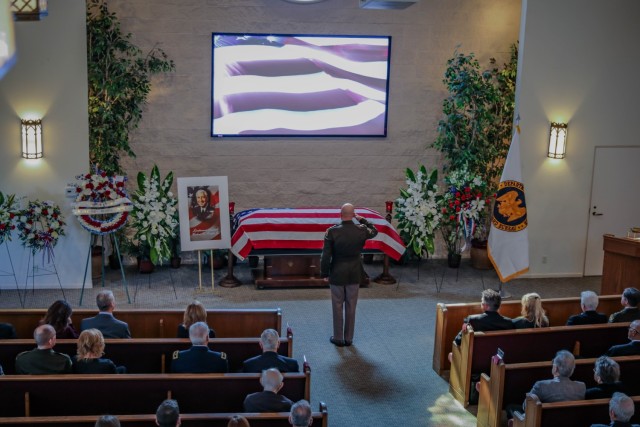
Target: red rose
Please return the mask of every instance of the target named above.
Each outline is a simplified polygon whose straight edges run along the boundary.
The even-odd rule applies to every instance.
[[[456,206],[459,206],[460,205],[460,201],[458,200],[456,200],[455,203]]]
[[[52,216],[55,220],[56,219],[58,218],[58,214],[54,212]]]
[[[107,176],[106,172],[102,172],[100,175],[102,176],[100,177],[104,177],[103,178]]]
[[[455,220],[455,215],[452,215],[448,218],[451,220]]]
[[[117,182],[116,186],[119,187],[124,187],[124,182],[120,182],[122,181],[118,182]]]
[[[4,230],[6,226],[5,224],[0,224],[0,230]]]
[[[91,174],[86,174],[85,177],[85,179],[91,179]]]
[[[456,213],[459,213],[461,209],[460,207],[456,207]]]
[[[87,183],[85,187],[89,189],[93,189],[94,187],[93,183],[89,182],[90,183]]]
[[[15,214],[11,212],[9,215],[10,219],[13,219],[15,216]]]
[[[464,193],[469,193],[471,192],[471,188],[469,187],[465,187],[464,191],[466,192]]]
[[[42,215],[48,215],[48,211],[47,209],[43,209],[42,211]]]
[[[458,190],[455,194],[456,197],[460,197],[461,195],[461,194]]]
[[[82,192],[82,189],[78,187],[76,187],[76,192],[78,193]]]

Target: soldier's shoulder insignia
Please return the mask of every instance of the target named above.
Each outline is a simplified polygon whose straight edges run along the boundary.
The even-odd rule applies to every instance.
[[[179,358],[179,350],[175,350],[177,351],[174,351],[173,356],[172,356],[174,360]]]
[[[226,360],[227,358],[227,357],[226,353],[222,352],[220,352],[220,355],[221,359]]]

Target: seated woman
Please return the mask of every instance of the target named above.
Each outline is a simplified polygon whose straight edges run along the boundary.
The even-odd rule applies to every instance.
[[[594,380],[596,381],[597,385],[586,390],[585,399],[611,398],[614,392],[621,392],[626,393],[622,382],[619,381],[620,377],[620,366],[616,361],[606,356],[601,356],[595,361],[594,376]]]
[[[73,326],[71,318],[72,312],[72,307],[66,300],[57,300],[49,307],[45,316],[39,323],[39,325],[48,324],[54,328],[56,332],[56,339],[74,339],[78,338],[78,334]]]
[[[73,373],[80,374],[105,374],[126,373],[126,368],[122,366],[117,367],[111,360],[102,358],[104,354],[105,343],[102,333],[96,329],[87,329],[80,334],[77,344],[77,355],[72,358],[73,368]]]
[[[193,324],[199,322],[206,322],[207,314],[205,307],[199,301],[195,300],[190,304],[188,305],[185,311],[183,318],[183,323],[178,326],[177,335],[178,338],[189,338],[189,327]],[[210,328],[209,331],[209,338],[215,338],[215,331]]]
[[[521,312],[521,316],[512,320],[513,324],[516,329],[547,327],[549,326],[549,321],[541,304],[541,297],[536,293],[530,293],[523,295],[521,301],[522,308]]]

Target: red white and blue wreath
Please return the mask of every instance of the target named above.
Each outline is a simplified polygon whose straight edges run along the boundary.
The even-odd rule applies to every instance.
[[[51,201],[29,201],[27,208],[20,211],[16,219],[16,225],[19,232],[18,236],[25,247],[30,248],[33,254],[41,250],[48,255],[49,261],[53,258],[53,249],[57,243],[59,237],[65,235],[64,230],[65,223],[60,208]]]
[[[72,211],[82,226],[92,234],[103,235],[112,233],[124,226],[133,207],[125,192],[125,186],[126,176],[110,176],[100,171],[96,173],[77,176],[76,192],[77,196]]]

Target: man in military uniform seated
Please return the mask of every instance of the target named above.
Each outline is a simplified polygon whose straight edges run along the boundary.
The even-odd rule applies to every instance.
[[[56,341],[56,334],[55,330],[51,325],[45,324],[36,328],[34,332],[34,338],[37,345],[36,349],[18,354],[15,364],[16,374],[63,374],[72,372],[72,362],[68,355],[53,351]]]
[[[609,323],[624,322],[629,322],[640,319],[640,309],[638,305],[640,302],[640,290],[631,287],[625,289],[621,297],[621,303],[625,308],[618,312],[612,314],[609,319]]]
[[[260,346],[263,352],[261,355],[248,359],[243,362],[243,367],[242,371],[246,373],[260,373],[265,370],[271,368],[275,368],[282,372],[299,372],[299,364],[295,359],[279,355],[277,351],[280,344],[278,332],[273,329],[267,329],[261,334],[260,341]]]
[[[263,387],[263,391],[250,394],[244,399],[244,412],[289,412],[293,403],[290,399],[277,394],[283,385],[283,376],[275,367],[262,372],[260,382]]]
[[[192,345],[190,349],[182,351],[174,351],[171,366],[171,371],[175,373],[224,373],[228,372],[228,361],[225,353],[212,351],[208,348],[209,336],[209,326],[204,322],[196,322],[189,327],[189,335]]]

